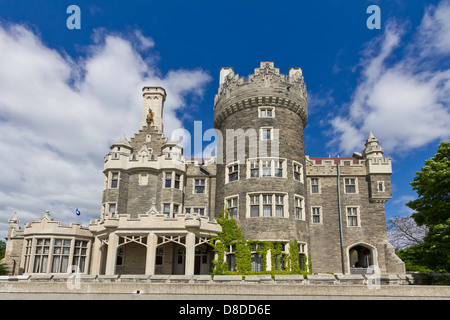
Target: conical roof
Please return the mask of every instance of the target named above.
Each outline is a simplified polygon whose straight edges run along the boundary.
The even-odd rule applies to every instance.
[[[130,149],[132,149],[132,146],[128,140],[126,139],[125,134],[120,138],[120,139],[113,144],[111,148],[114,146],[122,146],[126,147]]]

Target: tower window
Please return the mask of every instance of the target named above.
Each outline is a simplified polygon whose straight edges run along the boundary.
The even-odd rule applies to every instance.
[[[115,214],[116,212],[116,203],[109,203],[108,208],[108,212],[111,214]]]
[[[261,128],[260,132],[261,134],[261,139],[264,140],[271,140],[272,138],[272,128]]]
[[[312,207],[312,223],[314,224],[318,224],[322,223],[321,212],[321,207]]]
[[[378,181],[377,184],[377,191],[379,192],[383,192],[385,191],[384,182],[385,181]]]
[[[286,163],[285,159],[268,159],[256,160],[249,160],[247,163],[247,168],[250,168],[247,171],[247,178],[271,177],[282,178],[286,178],[286,173],[285,163]]]
[[[274,108],[272,107],[259,107],[258,109],[259,113],[259,117],[262,118],[272,118],[276,115],[274,113]]]
[[[119,174],[118,172],[114,172],[112,173],[111,174],[111,188],[118,188],[118,184]]]
[[[287,194],[250,194],[247,198],[247,217],[281,217],[281,218],[285,217],[285,212],[287,212],[285,207],[287,202],[286,200]]]
[[[250,173],[251,178],[258,178],[259,176],[259,161],[251,161],[250,164]]]
[[[235,196],[227,199],[226,200],[226,205],[228,212],[230,218],[237,219],[238,217],[238,198],[239,197]]]
[[[163,203],[163,214],[167,215],[168,217],[170,214],[170,205],[169,203],[165,203],[164,205]]]
[[[262,161],[262,177],[270,177],[271,175],[271,161]]]
[[[174,186],[176,189],[180,189],[180,176],[179,174],[175,174],[175,182]]]
[[[304,213],[304,198],[299,196],[295,196],[294,200],[295,214],[295,219],[301,220],[305,220]]]
[[[165,188],[171,188],[172,178],[172,173],[165,173]]]
[[[227,182],[235,181],[238,180],[239,176],[239,165],[237,164],[232,164],[228,166],[227,167],[227,176],[228,180]]]
[[[293,178],[298,181],[303,182],[303,168],[301,164],[297,162],[293,161]]]

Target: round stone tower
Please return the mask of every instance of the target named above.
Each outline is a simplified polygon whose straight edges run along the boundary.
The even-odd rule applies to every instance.
[[[226,207],[230,216],[236,219],[246,238],[250,240],[296,240],[308,242],[308,228],[309,222],[306,218],[307,199],[306,192],[304,131],[307,121],[307,94],[301,68],[290,68],[288,75],[282,75],[272,62],[261,62],[260,67],[255,69],[255,73],[241,79],[231,68],[222,68],[220,74],[220,86],[214,102],[214,127],[220,131],[222,136],[218,146],[216,201],[216,216],[220,216],[220,209]]]

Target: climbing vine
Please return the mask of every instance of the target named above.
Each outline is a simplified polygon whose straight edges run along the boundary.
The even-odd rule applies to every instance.
[[[229,218],[227,209],[221,210],[221,217],[216,219],[219,225],[222,227],[222,231],[218,233],[217,237],[213,237],[209,243],[214,249],[217,254],[217,258],[214,261],[213,275],[222,274],[296,274],[308,274],[312,273],[311,258],[306,259],[306,255],[299,253],[297,239],[291,242],[285,241],[272,241],[246,240],[241,230],[234,219]],[[262,271],[252,271],[252,252],[260,255]],[[235,271],[229,271],[229,267],[225,257],[227,253],[234,253],[235,261]],[[270,256],[271,270],[268,270],[267,259],[270,250]],[[285,252],[287,246],[289,246],[289,253]],[[299,258],[303,259],[301,264]],[[300,269],[303,265],[304,270]]]

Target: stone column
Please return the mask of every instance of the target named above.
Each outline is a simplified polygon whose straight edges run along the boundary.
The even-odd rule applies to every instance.
[[[266,271],[271,271],[272,269],[272,263],[271,254],[271,250],[270,248],[267,252],[266,259]]]
[[[152,232],[150,232],[147,237],[147,249],[146,258],[145,275],[154,275],[155,271],[155,270],[156,248],[158,240],[158,239],[157,235]]]
[[[117,248],[119,237],[114,233],[110,233],[109,236],[108,243],[108,247],[106,264],[105,275],[114,275],[115,273],[116,257],[117,252]]]
[[[186,237],[186,246],[185,267],[185,275],[194,275],[195,255],[195,234],[191,232],[189,232]]]
[[[101,249],[102,241],[97,237],[95,237],[93,246],[91,247],[93,251],[92,252],[92,258],[90,263],[89,274],[98,275],[100,274],[101,251]],[[88,266],[88,264],[86,261],[86,265]],[[89,249],[88,252],[89,254]]]

